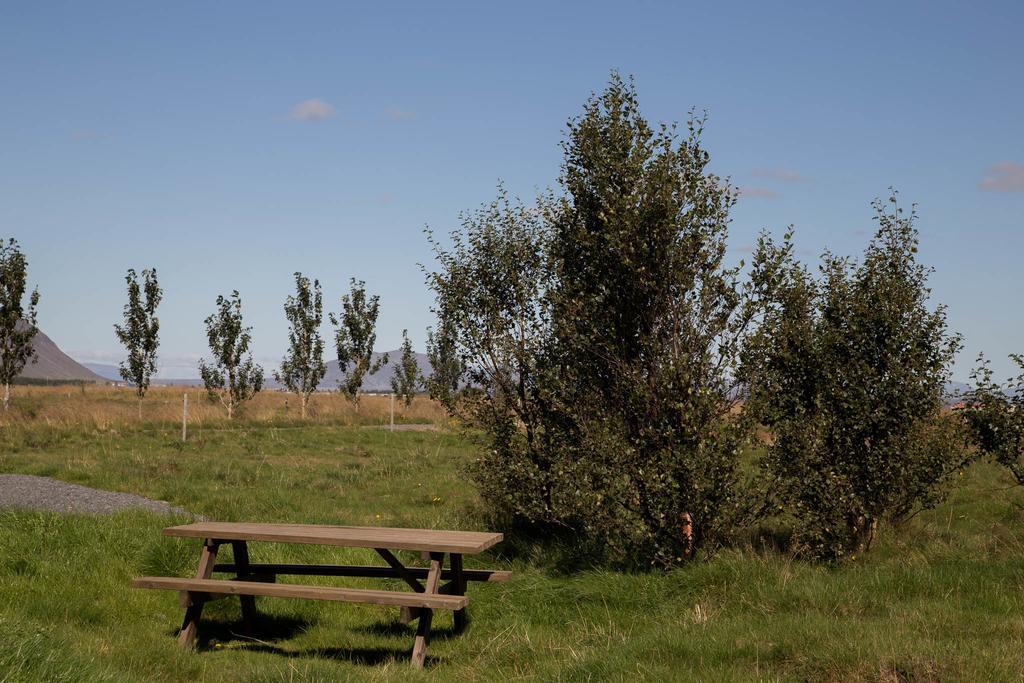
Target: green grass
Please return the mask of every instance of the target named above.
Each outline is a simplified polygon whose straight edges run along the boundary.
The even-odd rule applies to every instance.
[[[416,675],[407,665],[413,630],[396,622],[396,609],[272,599],[258,600],[264,619],[258,642],[239,637],[237,601],[212,602],[204,616],[199,652],[180,651],[173,637],[182,615],[172,592],[127,589],[136,574],[190,574],[198,557],[198,544],[160,536],[169,519],[137,511],[101,517],[0,510],[0,680],[229,680],[560,680],[1018,680],[1024,668],[1024,495],[996,468],[981,464],[970,470],[948,502],[895,529],[884,526],[872,552],[840,567],[816,566],[770,552],[731,550],[668,574],[595,571],[562,574],[540,562],[496,556],[473,558],[470,565],[509,567],[516,573],[510,583],[470,586],[471,626],[463,636],[450,636],[451,616],[439,616],[426,671]],[[232,431],[207,431],[183,447],[169,431],[58,428],[8,424],[0,434],[0,471],[39,474],[87,485],[161,498],[216,519],[479,528],[474,490],[465,472],[475,447],[453,434],[319,426],[287,430],[243,425]],[[377,562],[367,551],[253,544],[254,561]]]

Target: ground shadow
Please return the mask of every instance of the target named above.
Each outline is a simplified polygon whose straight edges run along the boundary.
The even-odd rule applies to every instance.
[[[256,618],[252,635],[247,635],[243,623],[239,620],[201,619],[198,631],[198,649],[210,649],[214,643],[247,642],[288,640],[308,630],[312,624],[306,619],[291,617],[284,617],[261,613]],[[176,636],[180,631],[176,627],[170,634]]]
[[[782,526],[762,524],[749,531],[746,541],[752,549],[762,554],[791,554],[794,549],[792,530]]]
[[[321,647],[301,649],[291,649],[278,645],[303,633],[312,626],[312,622],[306,619],[278,616],[260,613],[256,618],[252,635],[246,634],[242,620],[203,619],[200,623],[197,646],[198,651],[213,651],[219,645],[232,644],[231,649],[271,654],[292,658],[312,657],[329,659],[362,665],[375,666],[391,661],[403,662],[410,658],[416,629],[416,622],[409,626],[396,620],[379,622],[352,628],[354,632],[375,636],[396,639],[395,647]],[[452,626],[431,628],[430,641],[449,640],[457,634]],[[425,661],[425,667],[444,661],[428,654]],[[168,634],[176,637],[179,629],[175,629]]]
[[[253,642],[233,649],[243,649],[247,651],[278,655],[290,658],[300,657],[310,657],[328,659],[362,665],[377,666],[389,662],[407,662],[411,656],[412,642],[405,648],[365,647],[310,648],[301,650],[291,650],[283,648],[271,643],[261,642]],[[428,655],[425,660],[425,666],[431,666],[444,660]]]
[[[396,620],[379,622],[352,628],[356,632],[375,636],[410,639],[414,637],[417,626],[415,621],[408,625]],[[432,625],[430,632],[430,641],[447,640],[457,635],[453,626],[436,626],[437,615],[435,614],[435,621]]]

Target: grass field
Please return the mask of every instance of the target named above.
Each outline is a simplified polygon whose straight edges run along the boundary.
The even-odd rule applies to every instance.
[[[515,577],[507,584],[473,584],[470,593],[471,626],[463,636],[450,637],[451,616],[442,614],[422,674],[409,669],[412,628],[397,624],[397,609],[268,599],[258,601],[264,620],[258,642],[238,637],[238,601],[213,602],[205,614],[199,652],[181,652],[173,636],[182,616],[175,594],[126,588],[133,575],[190,573],[195,567],[197,544],[159,536],[169,518],[134,511],[103,517],[0,510],[0,680],[231,680],[744,680],[1020,680],[1024,664],[1024,492],[992,465],[976,465],[946,504],[912,519],[899,531],[884,526],[872,552],[837,568],[807,564],[773,552],[736,548],[670,573],[561,572],[536,555],[475,557],[469,565],[512,568]],[[381,423],[381,406],[361,408],[360,418],[321,416],[302,429],[285,415],[254,416],[231,426],[210,415],[186,445],[171,419],[134,424],[130,396],[109,398],[126,406],[126,415],[74,422],[68,402],[82,399],[52,390],[20,389],[14,401],[37,400],[37,417],[17,414],[0,426],[0,472],[29,473],[162,499],[216,519],[479,528],[478,502],[465,470],[477,447],[450,430],[393,432],[359,425]],[[378,562],[364,551],[255,544],[255,561]]]
[[[41,386],[18,385],[12,389],[14,395],[9,414],[0,416],[3,423],[23,423],[34,425],[79,427],[84,426],[103,428],[137,424],[138,407],[133,389],[125,387],[87,385]],[[390,420],[389,396],[369,394],[362,396],[357,407],[338,392],[317,393],[312,396],[307,420],[299,422],[299,404],[295,396],[284,392],[263,391],[242,406],[239,418],[248,424],[305,425],[311,424],[356,425],[384,424]],[[180,428],[184,395],[188,394],[188,420],[191,430],[224,426],[225,410],[219,403],[209,401],[203,387],[151,387],[143,404],[143,420],[151,427]],[[439,404],[418,396],[408,408],[400,401],[395,402],[396,422],[419,423],[444,422],[444,412]]]

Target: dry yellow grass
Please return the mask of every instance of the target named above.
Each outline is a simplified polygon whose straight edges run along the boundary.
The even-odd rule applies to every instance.
[[[11,408],[7,415],[0,414],[0,424],[30,422],[54,425],[89,425],[102,428],[139,422],[135,392],[132,388],[99,385],[63,386],[17,386],[12,388]],[[181,422],[183,398],[187,393],[189,425],[199,425],[226,422],[226,412],[219,402],[211,402],[202,387],[151,387],[143,403],[142,412],[144,422]],[[317,424],[368,425],[388,423],[390,418],[390,396],[369,394],[361,396],[358,408],[338,392],[313,394],[305,422]],[[289,422],[302,423],[297,398],[292,394],[276,391],[263,391],[243,405],[236,419],[246,422]],[[408,408],[400,399],[395,401],[395,423],[443,424],[448,418],[442,406],[425,395],[416,397]]]

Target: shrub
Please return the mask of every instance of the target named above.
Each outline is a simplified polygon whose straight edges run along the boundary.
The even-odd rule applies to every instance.
[[[740,376],[749,390],[747,409],[772,432],[764,463],[772,502],[794,518],[796,547],[814,557],[835,558],[869,547],[879,519],[900,518],[940,501],[944,483],[965,461],[954,421],[942,418],[942,392],[961,338],[948,333],[944,306],[929,310],[928,269],[916,262],[919,239],[913,211],[905,216],[893,192],[888,202],[874,202],[878,229],[860,264],[826,253],[817,279],[794,258],[791,231],[780,245],[763,236],[754,259],[751,277],[756,297],[763,301],[765,313],[757,332],[748,340]]]
[[[1024,485],[1024,356],[1010,355],[1011,360],[1022,370],[1018,376],[1007,381],[1005,388],[993,381],[993,373],[985,357],[979,357],[979,366],[972,372],[973,387],[966,395],[959,411],[980,454],[990,457],[1007,468],[1019,484]]]
[[[736,192],[706,169],[710,159],[700,142],[703,120],[691,118],[682,140],[673,126],[650,127],[639,111],[634,85],[614,75],[606,90],[590,99],[581,117],[572,121],[564,144],[563,197],[543,196],[533,208],[510,202],[502,191],[495,202],[465,219],[446,250],[431,238],[440,267],[427,278],[437,297],[439,329],[450,329],[469,382],[480,391],[466,392],[456,408],[486,432],[488,447],[476,470],[482,493],[492,508],[544,536],[567,532],[594,550],[594,559],[668,567],[721,540],[738,506],[737,462],[749,425],[742,416],[731,418],[731,379],[752,307],[745,305],[736,270],[723,267],[728,220]]]

